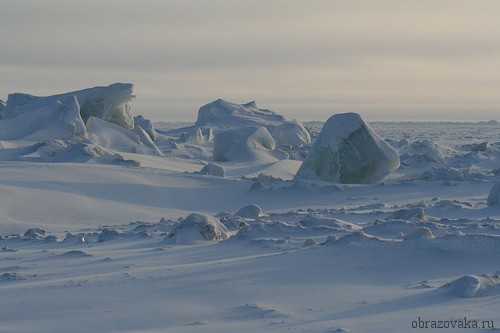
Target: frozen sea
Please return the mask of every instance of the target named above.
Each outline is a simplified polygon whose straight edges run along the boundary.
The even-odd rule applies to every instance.
[[[500,181],[500,126],[497,122],[453,123],[372,122],[373,129],[400,153],[401,167],[379,185],[345,185],[292,180],[307,147],[289,148],[290,160],[223,163],[226,174],[223,178],[197,173],[209,160],[211,145],[175,144],[185,133],[171,124],[156,124],[161,137],[156,143],[164,157],[121,150],[121,159],[112,163],[80,159],[79,150],[52,141],[33,148],[37,141],[4,139],[0,143],[0,332],[395,332],[491,332],[500,328],[500,206],[488,206],[486,201],[491,188]],[[321,130],[321,122],[305,123],[314,138]]]

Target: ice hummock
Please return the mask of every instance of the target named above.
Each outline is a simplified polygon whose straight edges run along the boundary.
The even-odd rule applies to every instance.
[[[8,102],[3,114],[5,118],[0,123],[0,140],[24,140],[41,141],[59,139],[65,139],[86,138],[87,135],[84,123],[80,115],[80,106],[76,97],[72,95],[68,95],[63,97],[42,103],[34,103],[31,108],[27,106],[23,105],[23,112],[15,111],[17,108],[12,108],[12,104]],[[10,106],[13,111],[8,112]]]
[[[102,163],[115,163],[124,160],[122,156],[116,153],[120,152],[164,156],[163,152],[154,144],[158,136],[150,120],[137,115],[137,125],[131,115],[129,103],[132,97],[132,84],[116,83],[106,87],[97,87],[45,97],[41,97],[20,93],[10,94],[6,106],[0,108],[0,137],[7,145],[0,153],[0,160],[36,160],[45,162],[84,161],[92,161]]]
[[[198,213],[192,213],[181,221],[179,225],[174,228],[171,233],[167,236],[167,240],[172,240],[176,244],[190,244],[202,241],[220,241],[228,239],[227,229],[220,221],[218,218]]]
[[[4,119],[10,119],[15,118],[27,112],[32,113],[53,110],[58,102],[67,103],[68,98],[75,96],[78,102],[80,114],[83,121],[86,122],[91,116],[96,117],[115,124],[129,130],[134,127],[134,120],[130,112],[130,107],[129,103],[132,98],[133,85],[129,83],[117,83],[104,87],[96,87],[55,95],[44,97],[39,97],[23,93],[17,93],[9,94],[6,106],[1,112]]]
[[[218,99],[201,107],[198,112],[198,117],[195,126],[202,128],[213,128],[217,130],[232,128],[230,129],[252,126],[260,126],[265,127],[277,142],[281,143],[294,145],[311,144],[311,138],[309,133],[302,124],[294,120],[290,120],[268,109],[259,109],[254,101],[244,104],[237,104]]]
[[[213,156],[213,160],[217,162],[238,161],[276,161],[276,144],[274,139],[265,127],[250,126],[245,128],[222,131],[215,134]]]
[[[355,113],[345,113],[334,115],[328,119],[323,127],[319,136],[313,145],[306,158],[296,174],[295,179],[313,179],[347,184],[366,183],[377,183],[384,179],[387,175],[398,168],[400,163],[398,153],[376,134],[370,126],[364,122],[360,115]]]
[[[120,152],[127,152],[150,155],[160,155],[161,153],[152,140],[148,140],[145,145],[141,139],[146,140],[150,137],[144,132],[140,132],[141,127],[138,127],[140,135],[114,124],[95,117],[90,117],[88,120],[86,125],[89,138],[95,143],[104,148]]]

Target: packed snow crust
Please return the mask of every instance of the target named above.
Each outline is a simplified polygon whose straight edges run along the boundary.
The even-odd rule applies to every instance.
[[[19,94],[16,104],[24,98],[27,106],[0,119],[0,332],[167,332],[414,332],[413,322],[467,318],[487,325],[470,331],[490,331],[498,327],[500,240],[500,205],[494,204],[500,180],[499,122],[469,123],[370,123],[370,127],[399,154],[401,165],[384,178],[384,184],[342,184],[316,179],[293,179],[311,145],[282,143],[268,125],[276,119],[276,127],[284,124],[275,114],[258,109],[254,103],[245,106],[248,116],[257,123],[198,126],[154,123],[136,115],[133,127],[125,128],[96,115],[81,116],[82,101],[75,93],[44,101]],[[362,121],[351,119],[334,132],[328,130],[327,142],[340,144]],[[233,131],[235,140],[220,150],[232,157],[226,162],[213,162],[219,134]],[[313,140],[318,141],[324,123],[306,123]],[[365,138],[346,142],[374,140],[371,131],[364,129]]]

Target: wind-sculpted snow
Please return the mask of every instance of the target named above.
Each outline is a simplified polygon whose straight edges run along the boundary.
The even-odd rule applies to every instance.
[[[358,114],[351,113],[333,115],[325,124],[320,134],[297,173],[294,179],[306,179],[321,180],[344,184],[377,183],[399,167],[399,158],[398,153],[377,135],[362,119]]]
[[[10,332],[116,332],[120,331],[147,332],[366,332],[375,333],[415,331],[413,321],[464,317],[498,323],[500,220],[498,205],[488,205],[488,195],[500,180],[497,125],[464,125],[464,131],[445,125],[436,125],[433,132],[422,132],[422,125],[377,123],[377,132],[385,135],[395,149],[404,136],[410,142],[434,142],[443,154],[443,163],[426,160],[414,149],[406,165],[390,174],[382,184],[342,184],[313,180],[293,180],[301,160],[282,159],[285,150],[291,156],[300,150],[276,142],[273,150],[268,144],[273,134],[265,127],[258,136],[240,142],[252,144],[234,152],[238,160],[213,164],[213,133],[207,128],[200,128],[204,143],[180,139],[192,126],[167,131],[155,123],[156,141],[151,137],[146,120],[130,131],[95,117],[88,118],[85,138],[22,141],[7,139],[0,140],[0,304],[0,331]],[[438,134],[455,140],[440,141]]]
[[[499,273],[475,275],[467,275],[453,281],[441,287],[445,289],[452,295],[465,298],[482,297],[496,295],[500,294],[500,277]]]

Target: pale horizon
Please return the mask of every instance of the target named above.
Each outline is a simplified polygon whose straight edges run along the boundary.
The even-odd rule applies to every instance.
[[[136,98],[132,103],[132,112],[159,121],[195,121],[199,107],[218,98],[238,103],[255,100],[259,106],[298,120],[325,120],[334,113],[357,112],[369,120],[470,121],[500,120],[500,20],[500,2],[491,0],[469,1],[454,0],[434,1],[311,1],[238,1],[220,0],[208,2],[162,1],[111,1],[71,2],[26,0],[22,1],[2,1],[0,16],[1,69],[0,98],[5,101],[9,93],[20,92],[43,96],[120,82],[134,83]]]

